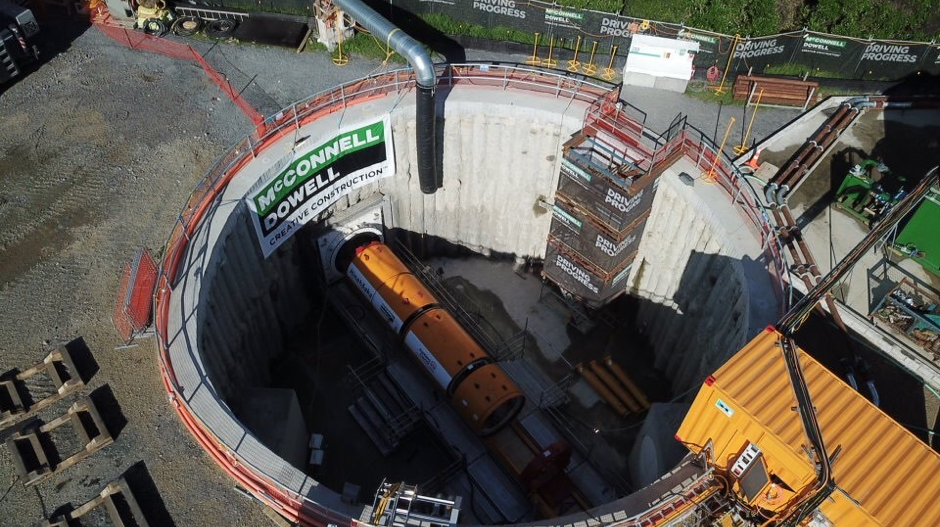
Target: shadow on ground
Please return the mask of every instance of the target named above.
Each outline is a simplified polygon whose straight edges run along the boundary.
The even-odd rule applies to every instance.
[[[39,59],[22,67],[19,75],[10,81],[0,85],[0,97],[7,90],[18,84],[21,80],[61,53],[67,51],[71,46],[72,42],[89,29],[91,25],[87,20],[83,21],[75,18],[69,18],[54,14],[45,15],[33,12],[41,29],[28,43],[36,45],[39,49]]]

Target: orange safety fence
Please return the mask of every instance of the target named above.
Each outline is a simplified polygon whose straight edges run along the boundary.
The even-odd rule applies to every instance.
[[[125,344],[129,343],[150,325],[153,302],[153,294],[157,281],[158,269],[156,263],[149,250],[141,248],[136,252],[134,260],[124,266],[120,286],[111,320]]]
[[[104,34],[113,40],[132,49],[153,52],[177,59],[196,62],[227,97],[234,102],[245,115],[256,125],[261,125],[264,121],[263,117],[231,84],[227,79],[203,58],[192,46],[179,42],[146,34],[140,31],[130,30],[112,20],[108,14],[100,12],[92,17],[93,24]]]

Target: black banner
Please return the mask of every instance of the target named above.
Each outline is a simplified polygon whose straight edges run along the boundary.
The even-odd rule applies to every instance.
[[[557,284],[563,289],[591,303],[598,304],[613,298],[625,290],[626,280],[630,273],[632,265],[632,260],[616,273],[605,279],[579,261],[578,257],[550,243],[547,248],[543,269],[543,274],[549,279]]]
[[[770,66],[778,64],[787,64],[792,63],[799,52],[802,41],[802,33],[793,33],[768,37],[739,40],[734,49],[734,54],[732,62],[732,71],[739,73],[745,73],[752,72],[756,74],[762,73]]]
[[[860,48],[850,40],[822,35],[810,34],[808,33],[804,35],[796,62],[808,67],[811,72],[836,72],[842,70],[846,64],[857,64],[860,57]]]
[[[645,186],[626,188],[608,179],[589,172],[566,157],[560,168],[559,186],[556,192],[581,207],[605,225],[610,231],[621,232],[630,227],[632,223],[649,211],[658,185],[658,180],[654,180]]]
[[[713,65],[723,71],[727,67],[734,37],[678,25],[607,13],[562,6],[535,0],[370,0],[374,3],[386,3],[413,14],[440,13],[457,21],[490,28],[499,27],[540,35],[542,54],[553,39],[557,48],[573,48],[579,36],[582,40],[581,51],[588,55],[596,42],[598,55],[608,55],[613,46],[617,46],[616,68],[620,68],[628,52],[633,35],[640,34],[694,41],[700,46],[693,62],[699,75]],[[940,46],[918,43],[868,41],[804,31],[770,36],[738,39],[731,65],[732,73],[763,73],[772,66],[798,65],[811,75],[846,79],[897,80],[920,71],[940,73]],[[263,2],[293,4],[297,0],[257,0]],[[378,10],[393,17],[395,9]],[[789,74],[789,68],[778,68],[777,72]],[[230,2],[234,0],[214,0],[220,2]]]
[[[849,78],[892,80],[899,79],[919,71],[929,57],[930,46],[925,44],[889,43],[877,41],[865,44],[859,62]]]
[[[923,68],[924,70],[936,75],[940,75],[940,45],[934,45],[929,52]]]

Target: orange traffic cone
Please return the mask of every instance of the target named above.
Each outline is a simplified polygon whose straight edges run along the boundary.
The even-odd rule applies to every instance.
[[[749,160],[743,164],[750,168],[754,171],[757,171],[759,167],[759,158],[761,153],[763,149],[755,149],[753,154]]]

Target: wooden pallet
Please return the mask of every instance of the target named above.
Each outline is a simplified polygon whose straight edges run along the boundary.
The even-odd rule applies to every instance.
[[[122,477],[106,486],[99,495],[76,509],[63,515],[48,519],[43,523],[41,527],[69,527],[79,522],[81,517],[98,508],[104,506],[112,523],[115,527],[150,527],[126,481]]]
[[[64,415],[40,426],[18,431],[7,440],[7,445],[13,456],[15,467],[25,486],[32,486],[53,474],[72,466],[113,442],[111,437],[91,399],[87,396],[80,401],[74,403]],[[51,432],[67,423],[71,424],[75,433],[84,445],[82,449],[54,464],[45,445],[51,444]]]
[[[773,77],[753,76],[738,76],[735,82],[733,90],[733,99],[738,100],[743,100],[751,104],[756,102],[759,93],[763,90],[761,101],[761,106],[774,106],[778,105],[807,107],[815,103],[818,98],[818,82]]]
[[[4,429],[73,393],[84,387],[84,382],[80,377],[70,354],[64,345],[54,350],[40,363],[22,372],[15,374],[9,372],[0,377],[0,429]],[[28,387],[29,381],[41,375],[47,376],[55,386],[56,392],[49,396],[36,401],[30,396]]]

